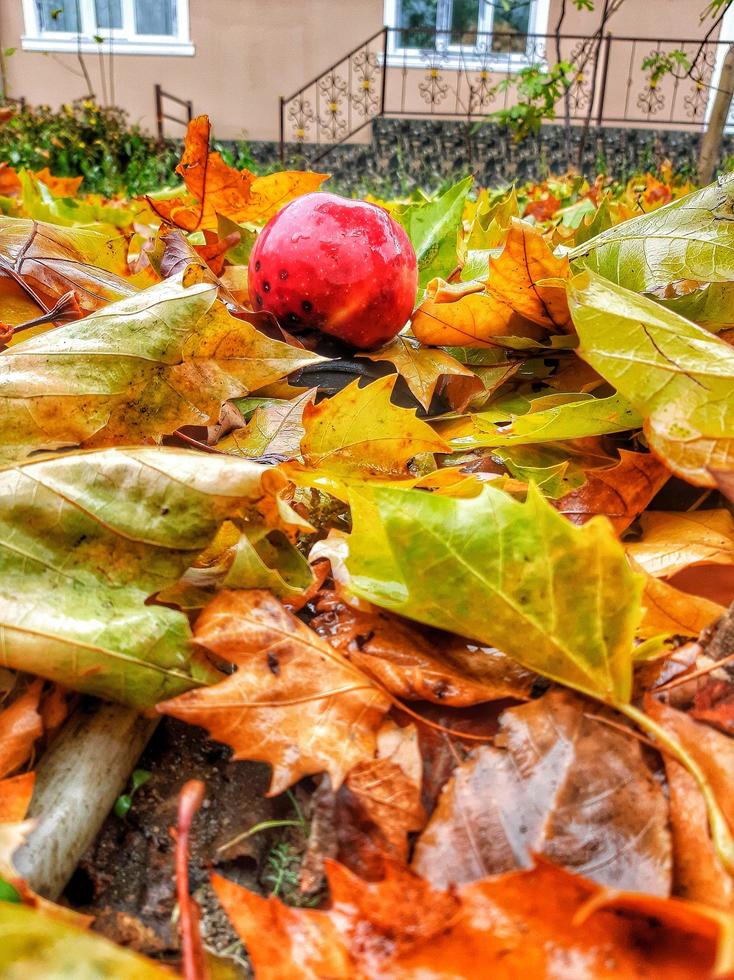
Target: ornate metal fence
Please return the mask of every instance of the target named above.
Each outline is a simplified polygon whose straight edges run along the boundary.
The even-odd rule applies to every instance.
[[[556,121],[577,125],[625,125],[649,128],[702,128],[717,65],[730,43],[725,41],[635,37],[490,33],[474,32],[460,36],[421,27],[403,29],[383,28],[292,95],[280,100],[280,147],[283,160],[291,148],[311,164],[324,156],[336,145],[354,139],[378,116],[479,120],[518,102],[512,81],[523,67],[566,61],[573,66],[570,85],[556,106]],[[673,72],[658,74],[654,66],[667,57]]]

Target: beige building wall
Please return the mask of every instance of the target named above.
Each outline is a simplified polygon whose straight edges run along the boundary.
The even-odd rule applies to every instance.
[[[278,139],[279,95],[289,95],[383,26],[384,0],[189,0],[190,35],[195,55],[119,55],[114,58],[115,101],[147,129],[155,130],[154,86],[156,82],[175,95],[192,100],[195,113],[208,112],[218,138]],[[0,0],[0,45],[17,49],[6,61],[10,95],[53,106],[84,96],[87,89],[75,54],[22,51],[21,36],[24,31],[22,0]],[[627,0],[608,25],[615,35],[698,39],[710,25],[700,23],[700,12],[706,0]],[[621,118],[631,110],[645,116],[644,105],[636,108],[639,96],[650,98],[640,61],[657,46],[654,41],[617,43],[611,48],[604,115]],[[441,112],[437,107],[428,105],[418,89],[426,68],[390,71],[386,95],[386,108],[410,113]],[[663,104],[649,119],[662,121],[672,104],[684,114],[684,100],[690,89],[667,80],[654,97],[663,97]],[[442,104],[454,112],[467,105],[468,76],[447,70],[444,77],[450,88]],[[563,32],[588,36],[598,27],[600,1],[595,12],[568,10]],[[98,98],[102,95],[98,55],[86,54],[85,61]],[[547,31],[553,30],[562,0],[549,0]],[[180,136],[181,128],[167,123],[167,133]],[[492,111],[503,103],[497,99],[480,110]],[[503,77],[494,71],[486,80],[488,86]],[[567,42],[562,53],[567,58],[576,42]],[[589,95],[592,80],[589,72],[583,82]],[[297,123],[291,121],[291,136]]]

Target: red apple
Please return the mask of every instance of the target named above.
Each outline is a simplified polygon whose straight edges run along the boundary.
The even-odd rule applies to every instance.
[[[285,329],[313,328],[336,337],[359,349],[371,349],[388,341],[402,329],[413,309],[417,288],[417,264],[415,252],[403,228],[381,207],[327,193],[310,193],[293,200],[273,217],[260,234],[251,252],[248,275],[250,301],[256,311],[266,310],[274,314]]]

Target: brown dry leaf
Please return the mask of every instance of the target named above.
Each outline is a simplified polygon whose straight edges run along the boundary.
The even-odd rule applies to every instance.
[[[532,866],[532,854],[541,854],[556,864],[609,887],[667,895],[671,886],[671,851],[666,800],[643,759],[638,739],[587,715],[594,712],[591,703],[563,690],[554,690],[533,702],[504,711],[500,719],[501,728],[493,746],[479,746],[469,760],[457,769],[442,793],[438,806],[416,846],[412,867],[436,887],[446,888],[517,868]]]
[[[670,477],[670,473],[662,463],[651,454],[632,452],[621,448],[619,461],[612,466],[587,470],[585,482],[578,488],[551,502],[556,509],[576,525],[584,524],[597,514],[603,514],[611,521],[618,534],[624,531],[645,508]]]
[[[208,116],[202,115],[190,121],[185,138],[184,153],[176,170],[183,178],[187,190],[195,201],[178,198],[166,200],[146,199],[154,212],[164,220],[190,232],[201,228],[218,229],[217,212],[238,223],[252,221],[265,221],[281,207],[297,196],[317,189],[328,175],[305,172],[283,172],[259,178],[247,169],[239,171],[226,164],[219,153],[210,150],[210,136],[211,128]]]
[[[408,856],[408,833],[420,831],[426,823],[426,815],[421,802],[421,785],[422,767],[416,728],[413,724],[402,729],[388,718],[378,733],[377,758],[360,763],[351,770],[336,797],[334,815],[338,847],[336,858],[362,877],[372,880],[381,877],[384,856],[405,862]]]
[[[734,471],[718,470],[710,470],[711,474],[715,481],[721,493],[731,501],[734,502]]]
[[[38,711],[39,701],[44,681],[37,679],[12,704],[0,713],[0,779],[7,776],[22,765],[30,756],[34,743],[43,733],[43,726],[41,716]]]
[[[439,704],[461,707],[508,697],[522,699],[528,697],[536,677],[497,650],[475,644],[454,635],[423,629],[397,616],[378,609],[363,611],[346,604],[334,592],[322,592],[316,604],[317,616],[311,621],[312,628],[368,675],[374,677],[397,697],[409,700],[425,700]]]
[[[121,235],[110,238],[98,232],[78,227],[63,227],[38,221],[0,216],[0,272],[25,283],[51,306],[73,287],[80,307],[85,314],[101,308],[111,302],[134,294],[138,290],[123,277],[127,271],[127,240]]]
[[[671,815],[674,843],[674,856],[676,880],[684,896],[732,911],[734,907],[734,882],[722,866],[709,837],[706,809],[701,792],[690,774],[676,761],[665,754],[664,759],[670,787]],[[712,789],[727,823],[734,831],[734,740],[706,724],[696,721],[687,714],[661,702],[649,695],[645,699],[645,712],[676,737],[702,770]]]
[[[665,752],[663,756],[668,784],[674,865],[674,893],[684,898],[705,903],[728,912],[734,912],[734,881],[721,863],[709,836],[707,809],[703,797],[694,779],[687,770]]]
[[[704,629],[721,616],[724,611],[723,607],[703,597],[684,592],[663,581],[648,574],[631,558],[631,566],[645,575],[645,584],[642,597],[643,615],[637,633],[642,639],[664,633],[694,637],[699,635]]]
[[[656,577],[668,578],[687,567],[708,564],[729,565],[734,564],[734,520],[729,511],[722,508],[681,513],[648,511],[640,516],[642,535],[640,541],[632,541],[626,544],[627,551],[648,573]]]
[[[222,590],[203,612],[196,624],[195,641],[236,666],[237,671],[213,686],[193,690],[158,705],[157,711],[206,728],[212,737],[233,747],[235,758],[269,762],[273,769],[269,795],[276,795],[306,775],[327,771],[335,788],[340,785],[350,768],[375,756],[376,732],[389,705],[388,699],[371,681],[286,609],[267,591],[253,590],[233,592]]]
[[[257,980],[311,980],[328,977],[332,980],[444,980],[458,977],[473,980],[568,980],[572,977],[597,980],[689,980],[725,974],[734,964],[730,942],[732,923],[701,905],[607,890],[541,860],[534,869],[510,873],[463,886],[458,892],[442,892],[398,864],[389,863],[383,881],[366,883],[335,862],[327,863],[332,905],[327,911],[290,908],[275,898],[266,899],[216,875],[211,883],[229,918],[247,946]]]
[[[568,258],[557,259],[538,228],[514,218],[500,258],[490,260],[490,274],[485,284],[480,282],[457,284],[454,288],[437,279],[428,285],[425,299],[414,315],[412,323],[413,334],[424,344],[442,345],[492,346],[491,339],[500,336],[516,335],[540,339],[547,332],[574,332],[564,289],[554,285],[540,285],[541,280],[569,278]],[[542,328],[541,332],[527,328],[530,323]]]
[[[471,390],[467,395],[467,401],[471,395],[483,390],[483,385],[472,371],[443,350],[413,344],[407,337],[398,336],[386,346],[375,352],[360,355],[374,361],[389,361],[394,365],[399,375],[403,377],[410,390],[424,409],[428,410],[439,380],[451,376],[458,376],[465,379],[465,385],[471,385]]]

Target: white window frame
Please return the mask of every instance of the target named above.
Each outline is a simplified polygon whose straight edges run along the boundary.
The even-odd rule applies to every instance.
[[[449,43],[450,27],[448,16],[449,5],[447,0],[438,0],[437,25],[439,30],[446,29],[445,39],[442,44],[441,35],[437,35],[436,55],[440,57],[442,65],[449,67],[481,68],[499,72],[514,72],[530,63],[527,53],[519,52],[507,53],[482,50],[481,46],[453,45]],[[425,51],[415,48],[404,48],[397,45],[398,12],[399,0],[384,0],[384,24],[388,29],[387,62],[389,66],[426,67]],[[547,34],[550,0],[531,0],[528,34]],[[493,29],[494,11],[497,0],[479,0],[478,32],[491,34]],[[536,49],[543,59],[545,52],[545,46],[542,42]]]
[[[191,56],[195,54],[195,48],[189,37],[189,15],[188,0],[173,0],[176,6],[176,35],[141,35],[135,33],[134,0],[121,0],[123,26],[119,29],[96,28],[95,0],[79,0],[80,33],[42,30],[35,0],[22,0],[25,30],[21,38],[22,50],[49,52],[98,53],[162,55]],[[94,37],[103,37],[102,42],[96,41]],[[76,0],[65,0],[75,4]]]

